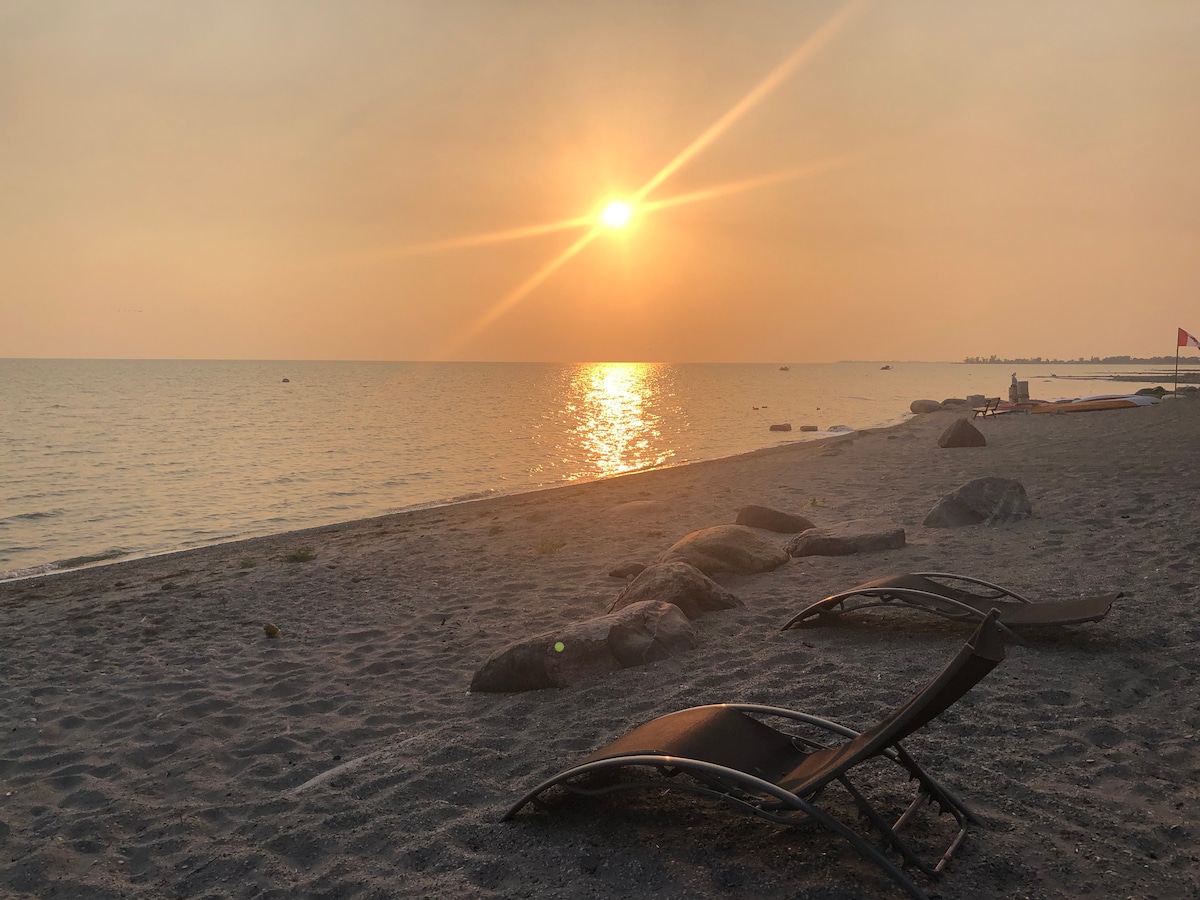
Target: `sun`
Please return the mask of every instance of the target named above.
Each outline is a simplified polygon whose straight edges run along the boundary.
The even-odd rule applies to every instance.
[[[629,204],[621,201],[612,201],[604,209],[601,215],[602,222],[607,226],[613,228],[621,228],[627,224],[631,216],[632,210]]]

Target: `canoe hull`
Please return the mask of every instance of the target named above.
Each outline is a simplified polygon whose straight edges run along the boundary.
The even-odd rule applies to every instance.
[[[1049,403],[1032,406],[1028,411],[1033,414],[1093,411],[1126,408],[1151,405],[1147,403],[1141,403],[1132,398],[1114,398],[1083,400],[1066,403]]]

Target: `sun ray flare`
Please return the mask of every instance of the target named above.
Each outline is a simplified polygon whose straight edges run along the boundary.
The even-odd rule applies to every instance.
[[[716,140],[747,112],[756,106],[798,69],[812,58],[831,41],[861,6],[860,0],[853,0],[834,15],[815,33],[807,39],[757,85],[657,173],[631,197],[631,202],[635,205]]]
[[[648,195],[714,142],[745,114],[756,106],[832,40],[862,5],[863,0],[850,0],[761,81],[626,200],[609,204],[600,214],[556,223],[450,241],[424,246],[446,249],[510,240],[572,227],[591,226],[585,234],[506,295],[486,309],[449,342],[451,348],[460,347],[520,302],[590,243],[603,229],[623,226],[633,212],[651,209],[662,209],[762,186],[796,177],[807,170],[794,170],[718,186],[653,203],[643,203]]]
[[[844,165],[854,157],[843,156],[796,168],[782,171],[763,176],[731,182],[657,200],[644,201],[637,206],[638,213],[650,213],[674,207],[744,192],[803,177],[818,174]]]
[[[607,226],[601,222],[593,225],[591,229],[556,257],[552,259],[503,297],[491,305],[449,341],[444,349],[451,350],[458,348],[482,331],[517,304],[578,253],[600,233]]]
[[[401,257],[431,254],[520,240],[593,225],[597,219],[593,214],[563,220],[556,222],[497,231],[412,245],[383,253],[395,257]]]

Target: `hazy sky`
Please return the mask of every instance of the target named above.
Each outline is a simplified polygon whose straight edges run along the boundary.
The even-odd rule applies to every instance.
[[[0,356],[250,358],[725,361],[956,360],[969,356],[1172,355],[1177,325],[1200,335],[1200,4],[1183,0],[963,3],[958,0],[846,3],[823,0],[556,2],[549,0],[205,0],[0,0]],[[452,251],[412,252],[434,242],[591,216],[608,200],[637,192],[816,33],[825,37],[784,80],[645,197],[652,202],[785,172],[796,177],[636,215],[625,229],[604,231],[524,298],[512,292],[588,232],[587,226]]]

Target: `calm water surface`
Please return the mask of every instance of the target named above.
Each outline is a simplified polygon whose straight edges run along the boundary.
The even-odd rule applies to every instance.
[[[905,419],[911,399],[1006,393],[1010,373],[999,366],[900,362],[887,372],[877,363],[779,365],[541,364],[196,361],[0,360],[0,579],[375,515],[435,503],[527,490],[744,452],[781,442],[826,436],[831,425],[860,429]],[[1026,373],[1034,396],[1051,397],[1130,389],[1101,379],[1114,369],[1071,366],[1070,375],[1095,375],[1096,383],[1051,381],[1046,373]],[[769,425],[787,421],[796,431],[770,432]],[[798,432],[807,423],[823,430],[814,436]]]

